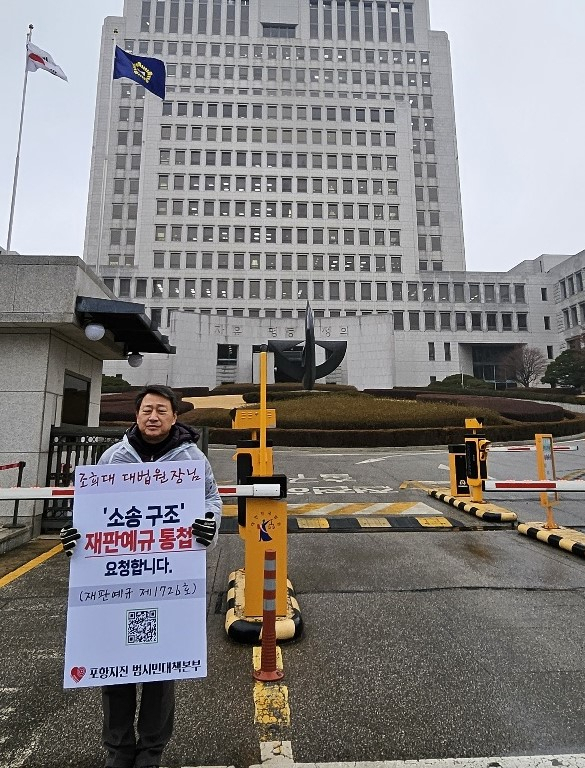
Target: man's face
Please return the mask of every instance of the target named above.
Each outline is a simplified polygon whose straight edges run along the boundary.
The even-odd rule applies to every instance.
[[[158,443],[164,440],[169,434],[172,427],[175,423],[177,417],[172,408],[171,402],[166,398],[154,393],[148,393],[143,399],[139,409],[136,415],[136,419],[139,430],[144,440],[149,443]]]

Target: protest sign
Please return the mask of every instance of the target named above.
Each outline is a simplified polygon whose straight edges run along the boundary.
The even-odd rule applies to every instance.
[[[206,676],[206,549],[194,541],[190,528],[194,518],[204,517],[205,495],[205,468],[203,460],[146,464],[118,464],[76,467],[73,524],[82,534],[71,559],[65,656],[64,688],[72,688],[202,677]]]

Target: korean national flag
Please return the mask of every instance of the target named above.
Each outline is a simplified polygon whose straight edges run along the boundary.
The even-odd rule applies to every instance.
[[[161,99],[165,99],[165,81],[166,75],[164,62],[160,59],[131,55],[116,45],[114,64],[113,79],[118,79],[123,77],[128,78],[142,85]]]

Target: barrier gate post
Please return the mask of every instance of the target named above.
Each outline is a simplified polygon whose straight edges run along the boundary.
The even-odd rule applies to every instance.
[[[263,612],[264,561],[267,550],[275,551],[278,565],[276,576],[276,599],[277,636],[281,639],[297,638],[302,630],[298,604],[287,576],[287,501],[271,498],[238,498],[238,516],[239,532],[244,542],[244,569],[231,574],[228,595],[228,614],[226,618],[226,629],[231,638],[245,642],[256,642],[259,636]],[[280,499],[286,499],[287,481],[286,475],[274,475],[272,447],[267,440],[267,428],[276,426],[276,411],[266,407],[267,369],[267,352],[264,346],[260,354],[260,407],[256,409],[237,409],[232,414],[232,428],[252,430],[252,440],[237,442],[236,455],[237,483],[278,483],[281,489]]]
[[[535,439],[537,458],[537,468],[539,480],[556,480],[556,474],[554,454],[553,439],[552,434],[535,434]],[[546,511],[546,522],[543,526],[547,529],[559,528],[555,521],[552,507],[552,503],[547,492],[540,493],[540,502]],[[555,493],[555,500],[558,500],[558,494]]]
[[[484,503],[483,494],[483,481],[487,479],[487,451],[490,443],[485,437],[485,433],[478,431],[483,429],[483,418],[465,419],[465,428],[472,431],[465,433],[465,449],[467,481],[471,496],[471,500],[477,503]]]

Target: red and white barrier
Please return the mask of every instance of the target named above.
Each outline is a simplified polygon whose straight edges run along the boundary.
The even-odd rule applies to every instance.
[[[525,446],[488,446],[488,452],[492,453],[495,452],[532,452],[536,451],[536,446],[532,445],[527,445]],[[578,446],[574,445],[553,445],[553,452],[561,452],[574,451],[578,450]]]
[[[39,500],[55,498],[70,498],[74,496],[74,487],[60,488],[52,487],[22,488],[14,487],[12,488],[0,488],[0,501],[9,500]],[[280,498],[281,488],[279,484],[264,483],[266,484],[259,484],[224,486],[217,487],[221,497],[247,497]]]
[[[6,470],[10,469],[19,468],[22,462],[17,462],[15,463],[8,464],[2,465],[0,465],[0,470]]]
[[[527,480],[523,481],[513,480],[484,480],[484,490],[487,492],[509,491],[518,492],[585,492],[585,480]]]

